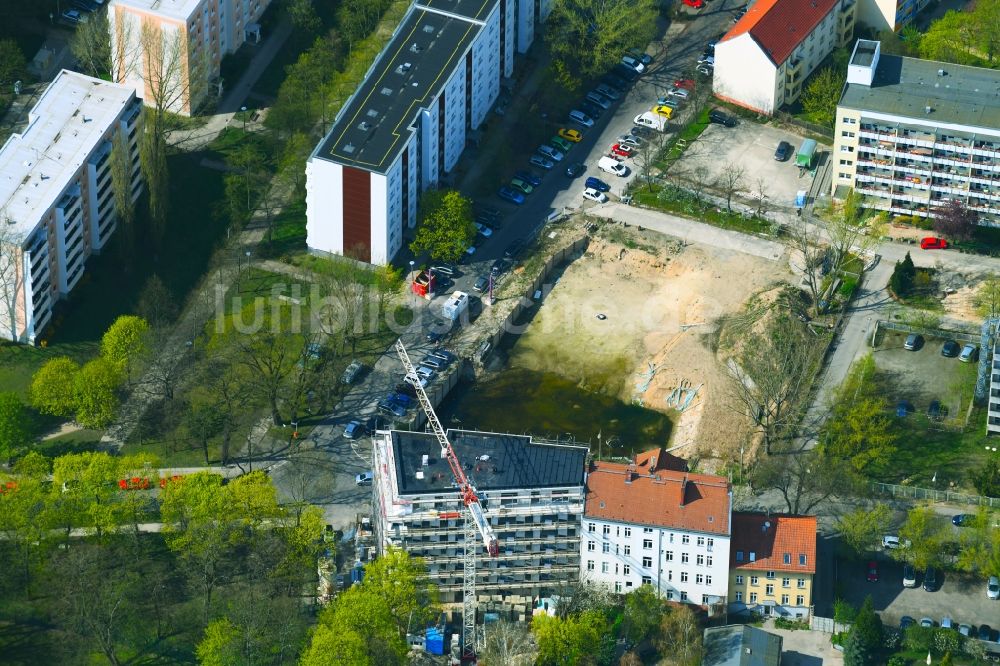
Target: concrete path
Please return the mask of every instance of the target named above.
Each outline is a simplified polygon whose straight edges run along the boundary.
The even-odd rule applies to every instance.
[[[780,260],[785,252],[785,246],[778,242],[760,238],[739,232],[723,229],[692,220],[653,210],[616,203],[609,203],[589,209],[588,213],[616,221],[639,226],[679,238],[689,243],[697,243],[726,250],[745,253],[774,261]]]

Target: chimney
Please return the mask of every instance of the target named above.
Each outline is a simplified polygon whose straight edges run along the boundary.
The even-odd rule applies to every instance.
[[[681,483],[680,502],[680,506],[685,506],[686,502],[686,489],[688,482],[688,478],[686,474]]]
[[[655,470],[656,468],[657,461],[657,457],[653,455],[650,459],[650,461],[649,465],[651,470]]]
[[[425,467],[429,465],[429,455],[425,454],[423,454],[421,460],[421,467]]]

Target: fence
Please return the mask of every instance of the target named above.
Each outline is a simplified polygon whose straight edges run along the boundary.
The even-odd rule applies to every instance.
[[[782,122],[793,125],[806,130],[822,137],[832,142],[834,137],[834,130],[827,126],[821,125],[800,119],[785,112],[779,111],[775,113],[775,117]]]
[[[929,328],[917,327],[905,324],[892,322],[884,320],[878,320],[876,324],[875,334],[881,328],[907,333],[915,333],[929,337],[961,340],[965,342],[976,344],[980,342],[980,334],[977,332],[968,332],[938,328]]]
[[[810,619],[810,628],[815,631],[819,631],[830,634],[839,633],[849,630],[851,626],[850,624],[838,623],[831,618],[819,617],[813,614]]]
[[[897,498],[924,500],[1000,508],[1000,498],[993,498],[984,496],[972,495],[950,491],[929,489],[909,486],[871,482],[871,488],[873,492]]]

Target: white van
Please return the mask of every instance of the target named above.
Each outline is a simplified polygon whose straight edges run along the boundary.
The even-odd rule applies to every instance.
[[[633,121],[635,125],[649,127],[660,132],[665,132],[668,124],[668,119],[660,114],[648,111],[636,116]]]
[[[614,174],[618,176],[625,176],[628,172],[627,168],[612,157],[605,156],[600,158],[598,164],[598,168],[603,171]]]

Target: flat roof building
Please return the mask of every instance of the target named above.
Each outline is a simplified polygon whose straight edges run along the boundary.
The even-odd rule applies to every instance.
[[[547,17],[551,0],[416,0],[354,94],[342,107],[331,130],[317,146],[307,163],[307,244],[312,252],[351,256],[364,262],[387,264],[402,246],[404,231],[415,226],[420,192],[436,187],[457,162],[472,132],[481,126],[499,93],[502,80],[512,75],[515,51],[524,53],[533,41],[535,21]]]
[[[842,198],[850,187],[865,195],[865,206],[902,215],[933,217],[937,208],[958,201],[977,213],[982,223],[996,224],[1000,218],[1000,73],[987,69],[883,54],[877,41],[857,40],[848,68],[848,78],[837,108],[832,194]]]
[[[120,130],[131,174],[130,195],[134,201],[141,191],[138,150],[137,123],[141,108],[131,88],[62,69],[45,91],[29,114],[28,126],[20,133],[13,134],[0,149],[0,215],[3,219],[3,245],[0,249],[0,270],[5,278],[0,285],[0,333],[7,339],[34,343],[51,318],[53,302],[67,295],[80,280],[87,257],[101,250],[116,227],[113,184],[110,172],[112,136]]]
[[[447,435],[471,483],[476,487],[486,516],[495,531],[499,546],[499,556],[491,559],[477,538],[477,595],[481,604],[491,604],[495,612],[506,612],[519,619],[528,618],[536,600],[552,596],[572,585],[578,578],[580,516],[583,511],[583,486],[587,448],[538,441],[526,436],[451,430]],[[373,486],[374,528],[379,551],[394,545],[424,559],[446,606],[461,605],[463,576],[463,507],[451,471],[433,434],[399,431],[377,431],[373,437]]]
[[[710,627],[705,630],[703,639],[704,655],[702,666],[780,666],[783,641],[782,637],[752,626],[742,625],[729,625],[720,627]]]

